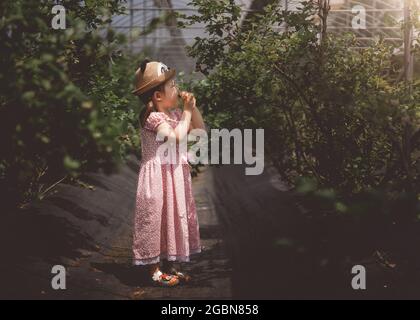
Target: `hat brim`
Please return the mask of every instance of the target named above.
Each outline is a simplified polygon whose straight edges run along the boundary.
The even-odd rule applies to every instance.
[[[170,79],[174,76],[176,75],[176,69],[169,69],[169,70],[159,76],[152,81],[132,91],[131,93],[135,95],[140,95],[157,86],[165,82]]]

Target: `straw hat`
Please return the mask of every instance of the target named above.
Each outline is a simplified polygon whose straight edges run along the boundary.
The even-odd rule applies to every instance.
[[[176,70],[170,68],[161,62],[155,61],[147,62],[144,72],[142,72],[141,67],[137,69],[135,74],[136,78],[135,85],[136,89],[131,92],[136,95],[140,95],[149,90],[155,87],[171,78],[176,74]]]

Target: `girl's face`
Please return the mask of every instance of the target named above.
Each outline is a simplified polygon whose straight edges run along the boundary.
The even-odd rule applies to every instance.
[[[164,93],[160,92],[155,92],[155,98],[159,109],[170,109],[176,106],[178,102],[178,86],[177,88],[176,82],[174,78],[167,80],[164,86]]]

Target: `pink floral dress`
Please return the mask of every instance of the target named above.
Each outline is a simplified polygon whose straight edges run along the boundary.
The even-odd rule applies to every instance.
[[[133,264],[138,265],[144,265],[158,262],[163,259],[186,262],[190,261],[190,255],[201,251],[199,227],[194,197],[192,192],[190,168],[186,151],[176,145],[176,149],[178,160],[176,164],[163,162],[157,151],[158,147],[165,142],[157,140],[157,127],[166,120],[174,129],[182,117],[182,109],[176,108],[169,117],[165,112],[152,112],[148,117],[145,124],[141,129],[142,155],[139,172],[135,211],[133,237]]]

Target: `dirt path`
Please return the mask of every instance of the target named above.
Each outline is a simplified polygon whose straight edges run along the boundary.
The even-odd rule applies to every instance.
[[[192,180],[201,232],[203,252],[192,256],[192,262],[182,264],[183,268],[194,277],[192,283],[172,288],[152,287],[145,282],[144,268],[131,266],[131,247],[132,223],[138,168],[138,159],[130,157],[128,162],[116,173],[111,175],[99,174],[89,174],[84,180],[95,186],[93,190],[67,185],[60,185],[56,194],[24,211],[7,213],[1,227],[1,248],[6,257],[0,265],[1,277],[0,298],[111,299],[231,299],[231,270],[222,238],[222,230],[210,196],[213,186],[211,171],[207,166],[200,175]],[[56,263],[66,266],[66,290],[52,290],[51,285],[52,274],[51,269]]]

